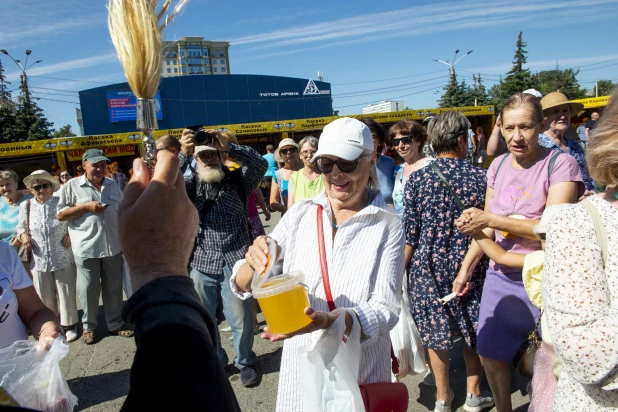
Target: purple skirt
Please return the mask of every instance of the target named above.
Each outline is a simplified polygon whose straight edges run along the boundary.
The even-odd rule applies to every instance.
[[[540,314],[540,310],[531,303],[523,285],[521,272],[506,274],[495,271],[490,267],[487,272],[481,300],[477,336],[477,353],[484,357],[510,363],[518,349],[533,329]]]

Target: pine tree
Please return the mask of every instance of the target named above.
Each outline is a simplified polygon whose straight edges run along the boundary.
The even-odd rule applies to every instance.
[[[459,107],[467,105],[469,95],[468,88],[464,80],[461,84],[457,82],[456,74],[454,69],[451,69],[450,81],[444,88],[444,92],[440,99],[439,103],[439,107]]]
[[[15,132],[17,136],[17,141],[38,140],[47,139],[51,137],[53,123],[48,121],[44,115],[42,110],[32,99],[27,85],[27,81],[22,73],[20,88],[21,94],[16,112]]]
[[[530,88],[538,88],[538,83],[536,79],[531,73],[529,69],[523,69],[527,61],[527,51],[525,50],[527,43],[523,41],[523,32],[520,32],[516,44],[516,49],[513,61],[513,65],[503,82],[501,78],[499,83],[491,88],[490,93],[493,103],[499,112],[508,98],[512,95],[523,91]]]
[[[10,82],[6,81],[4,74],[4,69],[0,60],[0,142],[13,141],[14,137],[15,117],[15,105],[12,99],[10,89]]]
[[[78,136],[72,132],[72,130],[71,125],[65,125],[59,129],[54,131],[52,137],[54,138],[73,137]]]
[[[471,91],[472,97],[475,101],[476,105],[482,106],[485,105],[490,104],[488,95],[487,90],[484,84],[480,73],[479,73],[477,78],[473,73],[473,87]]]

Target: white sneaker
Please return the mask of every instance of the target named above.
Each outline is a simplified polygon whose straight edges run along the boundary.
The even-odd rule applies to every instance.
[[[454,394],[452,390],[450,390],[450,393],[449,400],[446,401],[442,400],[437,400],[435,404],[434,411],[435,412],[452,412],[451,405],[454,398]]]
[[[469,412],[480,412],[486,408],[493,407],[495,403],[493,396],[482,397],[484,396],[477,396],[467,392],[466,400],[463,409]]]
[[[67,342],[72,342],[76,341],[79,337],[78,333],[74,330],[67,330],[66,333],[66,338]]]

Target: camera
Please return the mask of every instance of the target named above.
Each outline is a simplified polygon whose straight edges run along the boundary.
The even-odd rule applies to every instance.
[[[211,135],[203,128],[199,128],[196,132],[194,137],[196,144],[196,145],[200,146],[213,143],[213,140]]]

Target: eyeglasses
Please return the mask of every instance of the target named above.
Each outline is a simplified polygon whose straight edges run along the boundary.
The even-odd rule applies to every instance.
[[[42,189],[49,189],[51,186],[51,184],[47,183],[44,184],[31,186],[34,191],[40,191]]]
[[[306,157],[311,157],[317,153],[317,151],[315,150],[304,150],[306,151],[302,151],[301,154]]]
[[[61,174],[60,177],[63,178],[67,178],[70,176],[67,174]]]
[[[316,167],[320,172],[324,174],[328,174],[332,172],[334,165],[336,164],[340,171],[344,173],[352,173],[357,167],[360,160],[369,156],[362,156],[357,159],[353,161],[349,161],[341,159],[338,159],[335,161],[327,158],[321,157],[316,160]]]
[[[405,145],[411,144],[414,139],[414,137],[412,136],[401,136],[403,137],[391,139],[393,140],[392,141],[393,146],[399,146],[400,144],[400,142],[404,144]]]
[[[295,148],[290,148],[286,149],[280,149],[280,153],[285,155],[289,153],[296,153],[297,149]]]

